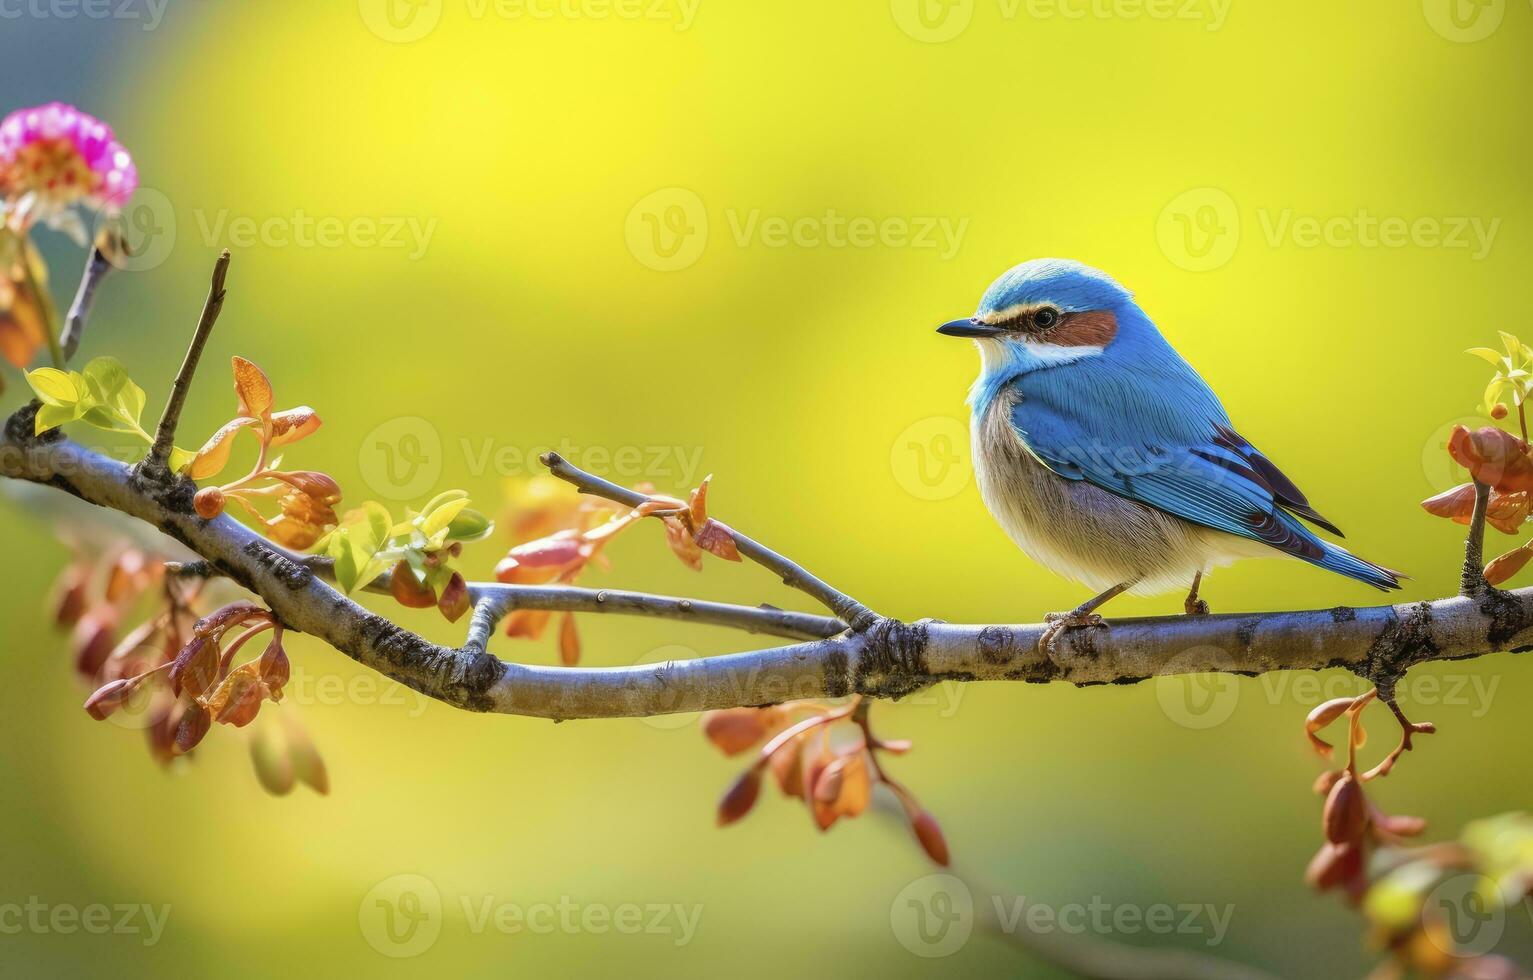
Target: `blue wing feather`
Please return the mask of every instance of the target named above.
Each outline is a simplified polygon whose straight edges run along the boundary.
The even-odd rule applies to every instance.
[[[1078,362],[1066,370],[1037,370],[1014,380],[1020,399],[1012,411],[1012,424],[1034,455],[1061,477],[1085,482],[1192,522],[1266,544],[1282,552],[1382,588],[1398,587],[1395,575],[1318,538],[1287,510],[1334,530],[1284,475],[1232,429],[1222,406],[1189,366],[1166,346],[1173,364],[1153,357],[1137,359],[1139,369],[1129,374],[1105,362]]]

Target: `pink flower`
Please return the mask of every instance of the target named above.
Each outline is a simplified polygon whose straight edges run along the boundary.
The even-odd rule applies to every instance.
[[[0,124],[0,190],[13,210],[20,214],[24,224],[35,217],[46,219],[79,202],[96,209],[120,210],[138,186],[137,169],[129,153],[115,138],[109,125],[67,104],[56,102],[12,112]]]

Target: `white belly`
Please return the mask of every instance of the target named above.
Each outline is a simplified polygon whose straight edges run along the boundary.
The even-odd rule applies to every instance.
[[[1204,527],[1106,491],[1084,481],[1067,480],[1053,473],[1030,453],[1010,422],[1016,394],[1007,392],[993,400],[984,418],[973,423],[972,452],[978,485],[987,507],[1009,536],[1033,560],[1098,592],[1134,580],[1130,593],[1148,595],[1189,588],[1195,575],[1246,557],[1279,557],[1280,553],[1258,542]]]

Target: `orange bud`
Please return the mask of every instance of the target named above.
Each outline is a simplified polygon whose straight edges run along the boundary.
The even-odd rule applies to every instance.
[[[1472,431],[1461,425],[1454,428],[1447,447],[1451,457],[1465,467],[1476,480],[1501,491],[1520,491],[1533,490],[1533,459],[1528,458],[1528,444],[1498,427],[1488,426]]]
[[[1508,416],[1509,411],[1506,405],[1502,403],[1497,403],[1491,408],[1490,415],[1493,419],[1500,420],[1504,419]]]
[[[762,740],[773,730],[782,714],[777,708],[733,708],[705,712],[700,721],[703,734],[716,747],[727,756],[734,756],[748,750]]]
[[[532,567],[563,566],[581,559],[581,540],[572,532],[567,531],[513,547],[508,553],[508,557],[516,559],[521,565]]]
[[[1420,835],[1426,828],[1427,824],[1426,820],[1420,817],[1401,815],[1376,815],[1376,821],[1380,829],[1388,834],[1401,837],[1414,837]]]
[[[242,727],[253,721],[258,712],[261,702],[268,692],[265,684],[261,681],[255,664],[247,663],[230,672],[216,691],[206,699],[206,706],[217,722]]]
[[[181,717],[176,730],[174,742],[175,750],[178,754],[184,754],[190,751],[200,742],[210,729],[212,718],[208,710],[200,704],[194,702],[187,706]]]
[[[522,609],[512,612],[506,619],[505,633],[508,637],[523,638],[536,640],[542,635],[551,616],[551,611],[545,610]]]
[[[272,472],[272,477],[288,484],[318,502],[327,505],[332,505],[340,501],[343,493],[335,480],[325,473],[313,471]]]
[[[457,622],[471,607],[470,597],[465,580],[459,572],[453,572],[447,584],[443,589],[437,603],[438,609],[449,622]]]
[[[682,563],[697,571],[702,569],[701,550],[685,527],[677,519],[667,518],[664,523],[666,541],[672,551]]]
[[[1526,547],[1522,547],[1501,555],[1486,566],[1484,573],[1487,582],[1492,585],[1498,585],[1508,580],[1520,571],[1533,556],[1533,551]]]
[[[1506,534],[1514,535],[1520,532],[1529,515],[1530,509],[1530,498],[1526,492],[1508,493],[1492,491],[1487,502],[1486,517],[1487,523]],[[1467,519],[1461,523],[1469,523]]]
[[[72,627],[79,621],[86,609],[90,569],[86,566],[79,564],[71,564],[64,569],[55,584],[55,595],[54,604],[56,624],[60,627]]]
[[[437,600],[433,591],[418,580],[414,572],[406,561],[401,560],[394,566],[390,580],[390,592],[400,604],[409,608],[429,608],[436,605]]]
[[[701,526],[694,539],[698,547],[722,559],[737,562],[741,560],[732,532],[722,523],[710,519]]]
[[[236,356],[231,359],[236,393],[238,397],[240,414],[264,419],[269,415],[273,400],[272,387],[267,377],[261,369],[252,362],[242,357]]]
[[[106,608],[86,613],[76,624],[72,636],[72,643],[75,653],[75,667],[78,673],[87,678],[94,678],[114,648],[115,616]]]
[[[270,419],[271,447],[278,448],[298,441],[313,433],[321,424],[321,420],[311,408],[303,406],[272,414]]]
[[[931,813],[922,810],[911,820],[911,827],[917,839],[928,856],[940,866],[947,867],[950,861],[949,849],[938,823]]]
[[[199,516],[206,520],[210,520],[218,516],[223,512],[226,502],[223,491],[216,487],[207,487],[198,491],[194,496],[193,500],[194,508]]]
[[[1305,731],[1315,751],[1323,758],[1331,758],[1332,746],[1316,736],[1316,732],[1332,723],[1354,704],[1356,699],[1351,697],[1343,697],[1324,702],[1312,710],[1306,718]]]
[[[561,621],[559,636],[559,650],[561,663],[566,666],[573,666],[579,663],[581,648],[574,617],[572,613],[565,613]]]
[[[804,794],[804,768],[802,764],[802,752],[805,739],[799,735],[771,755],[769,765],[781,791],[785,796],[802,798]]]
[[[138,678],[121,678],[108,682],[96,690],[84,703],[84,708],[91,717],[97,720],[103,720],[130,697],[138,685]]]
[[[272,690],[274,699],[280,696],[281,690],[289,681],[291,672],[290,660],[287,656],[279,635],[274,635],[258,661],[258,672],[261,679]]]
[[[221,657],[219,646],[214,637],[202,635],[195,637],[178,652],[168,672],[168,679],[173,692],[179,694],[184,690],[194,697],[199,697],[217,682]]]
[[[1333,843],[1356,840],[1361,837],[1367,822],[1367,803],[1359,784],[1351,772],[1345,771],[1329,792],[1324,808],[1322,825],[1326,838]]]
[[[1346,770],[1329,770],[1320,774],[1315,781],[1312,788],[1317,795],[1328,796],[1329,792]]]
[[[1476,494],[1473,483],[1466,483],[1421,502],[1422,508],[1435,516],[1452,519],[1461,523],[1468,523],[1472,515]]]
[[[759,767],[754,766],[747,770],[733,783],[720,802],[717,813],[718,827],[726,826],[744,817],[754,805],[759,795],[761,779],[761,771]]]
[[[1362,872],[1363,862],[1363,847],[1354,840],[1341,843],[1326,842],[1313,858],[1306,870],[1306,881],[1317,890],[1326,890],[1354,878]]]

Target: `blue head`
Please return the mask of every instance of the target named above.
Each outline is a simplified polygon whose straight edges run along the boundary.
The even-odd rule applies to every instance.
[[[981,353],[981,372],[969,399],[980,413],[1003,385],[1027,373],[1110,357],[1115,361],[1171,353],[1158,332],[1132,299],[1130,292],[1105,273],[1071,259],[1034,259],[1014,267],[995,280],[985,292],[974,315],[939,326],[940,334],[974,339]]]

